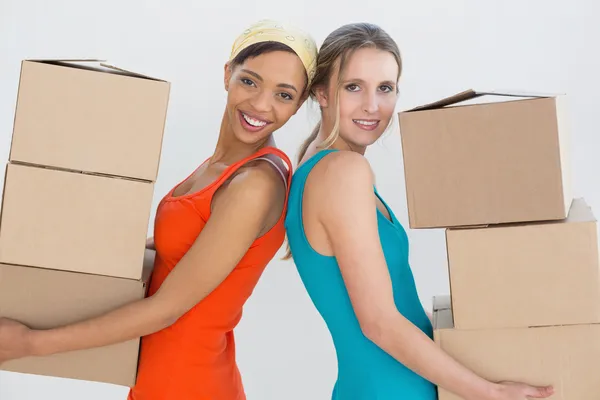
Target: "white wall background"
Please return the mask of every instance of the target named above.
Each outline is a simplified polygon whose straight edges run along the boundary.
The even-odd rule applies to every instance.
[[[288,3],[277,0],[238,1],[118,1],[86,2],[74,0],[0,0],[0,160],[8,160],[20,64],[24,58],[103,58],[122,66],[172,81],[172,91],[159,177],[156,186],[154,203],[210,154],[216,140],[225,97],[222,85],[222,70],[234,38],[254,19],[275,18],[297,23],[312,33],[319,44],[330,31],[346,22],[369,21],[381,25],[398,41],[404,56],[405,72],[401,82],[400,110],[469,88],[511,88],[534,91],[568,93],[570,100],[574,189],[600,214],[600,189],[597,176],[600,171],[600,135],[598,117],[600,25],[596,22],[600,7],[594,0],[442,0],[348,1],[306,0]],[[291,262],[272,261],[246,308],[244,318],[237,332],[239,366],[243,373],[249,400],[328,400],[336,373],[335,355],[326,328],[311,305]],[[116,386],[0,372],[0,400],[124,400],[128,389]],[[431,295],[448,292],[444,239],[442,230],[410,231],[412,263],[422,301],[429,308]],[[395,130],[367,152],[378,175],[380,190],[406,227],[407,219],[400,141]],[[292,156],[315,122],[315,107],[306,107],[276,136],[280,146]]]

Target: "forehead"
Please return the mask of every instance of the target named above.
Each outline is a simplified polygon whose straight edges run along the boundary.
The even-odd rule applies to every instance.
[[[298,87],[302,87],[305,81],[305,69],[299,57],[294,53],[282,51],[276,51],[272,52],[266,53],[248,59],[243,63],[242,68],[250,70],[260,75],[266,83],[268,81],[276,84],[283,83],[293,84]]]
[[[385,80],[396,81],[398,76],[398,65],[396,59],[390,52],[382,50],[370,48],[356,50],[346,61],[343,74],[343,79],[360,79],[366,81],[373,81],[371,80],[381,81]]]

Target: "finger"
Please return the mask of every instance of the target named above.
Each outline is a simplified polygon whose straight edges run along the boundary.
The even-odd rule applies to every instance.
[[[552,386],[545,386],[541,387],[531,387],[528,389],[526,394],[528,398],[546,398],[550,396],[554,393],[554,390]]]

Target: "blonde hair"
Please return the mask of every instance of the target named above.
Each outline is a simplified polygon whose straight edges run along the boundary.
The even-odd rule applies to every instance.
[[[371,48],[386,51],[393,55],[398,65],[398,80],[402,71],[402,59],[398,46],[388,33],[378,26],[370,23],[350,23],[342,26],[330,33],[324,41],[317,55],[315,75],[309,88],[309,93],[312,99],[316,100],[316,89],[328,87],[336,71],[338,73],[336,86],[334,103],[336,107],[336,117],[334,125],[331,131],[325,139],[318,147],[322,149],[330,147],[339,137],[340,114],[339,95],[342,77],[347,61],[355,51],[365,48]],[[303,159],[309,146],[318,136],[321,126],[321,122],[319,122],[308,137],[304,141],[300,147],[297,159],[298,164]],[[291,253],[288,242],[287,251],[283,259],[291,259]]]
[[[309,95],[316,101],[316,89],[329,86],[331,78],[338,72],[338,79],[336,86],[334,103],[336,107],[336,119],[331,132],[319,147],[326,148],[332,145],[338,139],[340,118],[339,113],[339,90],[347,59],[356,51],[363,48],[372,48],[386,51],[393,55],[398,65],[398,79],[402,71],[402,58],[397,44],[384,30],[375,24],[365,23],[354,23],[344,25],[330,33],[321,46],[317,56],[315,75],[309,88]],[[299,149],[298,162],[303,158],[309,145],[316,139],[321,126],[320,121]]]

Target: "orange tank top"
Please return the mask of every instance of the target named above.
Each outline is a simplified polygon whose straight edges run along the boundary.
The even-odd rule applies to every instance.
[[[281,151],[272,147],[267,147],[230,166],[211,184],[195,193],[174,197],[173,192],[179,185],[187,180],[193,173],[173,188],[159,203],[155,219],[154,238],[156,249],[156,258],[148,295],[154,294],[167,276],[196,240],[210,216],[211,201],[218,188],[244,164],[268,154],[273,154],[284,160],[288,168],[286,179],[286,205],[281,217],[273,228],[256,240],[235,268],[218,287],[170,327],[142,338],[137,383],[129,392],[129,400],[246,400],[241,377],[235,361],[235,346],[233,330],[241,319],[243,305],[251,294],[266,266],[272,259],[283,243],[285,235],[284,220],[292,168],[289,158]]]

